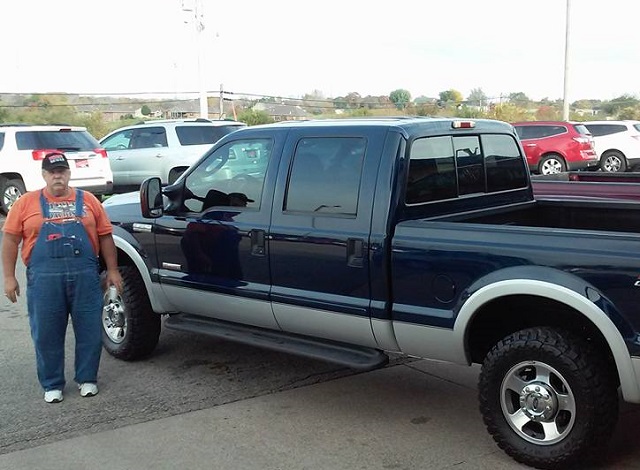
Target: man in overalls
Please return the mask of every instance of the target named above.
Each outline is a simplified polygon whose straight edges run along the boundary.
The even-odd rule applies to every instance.
[[[12,302],[16,302],[20,289],[15,273],[19,245],[22,241],[22,259],[27,267],[27,303],[31,333],[35,348],[38,379],[44,390],[44,400],[49,403],[62,402],[65,383],[64,364],[64,346],[69,314],[72,321],[75,338],[75,380],[83,397],[93,396],[98,393],[97,378],[102,346],[102,324],[103,288],[100,281],[98,253],[106,265],[106,286],[113,285],[121,292],[122,280],[117,267],[117,252],[112,236],[112,226],[100,202],[93,194],[68,187],[71,172],[66,155],[52,151],[42,161],[42,175],[47,186],[41,190],[28,192],[19,198],[8,213],[3,229],[2,256],[5,295]]]

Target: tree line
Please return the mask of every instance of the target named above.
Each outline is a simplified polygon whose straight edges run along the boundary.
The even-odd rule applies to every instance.
[[[388,95],[372,96],[361,96],[357,91],[333,98],[327,98],[317,89],[298,98],[294,98],[249,94],[250,99],[238,92],[224,100],[233,100],[233,117],[250,125],[273,122],[274,118],[264,111],[259,111],[252,109],[258,102],[283,104],[300,107],[312,117],[319,118],[414,115],[419,116],[431,116],[496,119],[511,122],[533,120],[561,120],[563,105],[562,99],[551,100],[547,98],[537,101],[530,99],[524,92],[514,92],[498,97],[489,97],[479,88],[474,88],[466,98],[456,89],[443,90],[435,97],[420,96],[413,98],[407,89],[392,90]],[[141,116],[151,116],[154,110],[167,109],[185,100],[112,97],[89,97],[60,93],[54,94],[0,95],[0,123],[58,124],[62,123],[86,127],[93,136],[100,138],[113,130],[141,120],[132,113],[115,122],[106,120],[103,113],[109,106],[125,104],[137,109]],[[640,120],[640,100],[631,95],[626,94],[610,100],[581,99],[570,104],[570,120],[581,121],[600,119],[629,119]],[[217,107],[219,96],[209,97],[211,107]]]

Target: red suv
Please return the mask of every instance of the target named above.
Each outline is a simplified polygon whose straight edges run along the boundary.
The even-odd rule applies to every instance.
[[[595,151],[593,138],[584,124],[564,121],[537,121],[512,123],[523,145],[530,171],[541,174],[550,174],[573,170],[590,169],[597,169],[599,162],[598,156]]]

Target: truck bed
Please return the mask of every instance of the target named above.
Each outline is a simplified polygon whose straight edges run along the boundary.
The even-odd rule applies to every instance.
[[[505,209],[484,211],[476,213],[459,214],[455,216],[439,218],[438,220],[445,220],[472,223],[504,225],[597,231],[640,233],[640,204],[627,201],[597,200],[566,200],[542,199],[535,202],[518,205]]]

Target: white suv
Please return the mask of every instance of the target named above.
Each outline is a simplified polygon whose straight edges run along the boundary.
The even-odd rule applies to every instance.
[[[111,193],[112,187],[112,174],[106,152],[95,138],[83,127],[60,125],[0,124],[0,210],[6,213],[17,199],[26,191],[37,190],[45,186],[41,171],[42,160],[48,152],[61,151],[68,157],[71,170],[70,186],[83,189],[98,195]]]
[[[626,120],[621,121],[592,121],[583,123],[591,133],[594,140],[595,148],[600,160],[600,167],[602,171],[611,172],[623,172],[629,170],[640,171],[640,121]]]
[[[223,120],[215,121],[200,118],[193,120],[157,120],[120,128],[101,139],[100,143],[107,151],[113,173],[115,191],[136,188],[146,179],[153,176],[160,177],[163,184],[172,184],[193,163],[207,151],[219,138],[247,125],[240,122]]]

